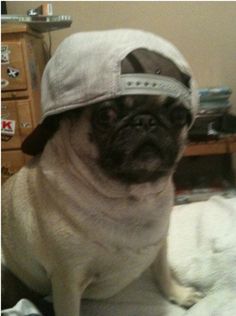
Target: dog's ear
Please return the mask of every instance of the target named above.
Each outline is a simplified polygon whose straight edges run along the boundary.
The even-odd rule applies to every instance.
[[[23,142],[21,146],[22,151],[26,154],[33,156],[40,154],[43,150],[48,140],[52,137],[59,127],[60,116],[59,118],[57,114],[57,116],[48,117],[42,122],[44,123],[39,124],[33,131]]]
[[[77,120],[80,116],[83,110],[83,108],[78,108],[70,110],[69,110],[62,113],[46,117],[43,122],[36,127],[33,131],[23,142],[21,146],[22,151],[26,154],[33,156],[40,154],[44,149],[45,146],[50,138],[52,138],[55,133],[59,128],[60,122],[63,119],[67,118],[71,120]]]

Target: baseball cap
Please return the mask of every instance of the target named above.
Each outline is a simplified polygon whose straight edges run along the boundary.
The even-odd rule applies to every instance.
[[[121,63],[125,56],[134,50],[140,48],[144,48],[156,52],[173,61],[182,72],[188,74],[192,79],[192,73],[189,66],[180,52],[169,42],[158,36],[148,32],[138,30],[124,29],[113,30],[92,32],[83,32],[74,34],[65,39],[59,46],[55,53],[47,65],[42,78],[42,121],[46,116],[57,114],[72,109],[92,104],[109,99],[131,94],[164,94],[189,100],[189,106],[191,111],[195,113],[197,105],[194,94],[193,80],[191,79],[189,92],[181,83],[176,80],[158,75],[146,74],[130,74],[121,75]]]
[[[76,33],[68,37],[59,45],[54,54],[47,64],[43,74],[41,86],[41,102],[42,114],[41,123],[48,117],[56,115],[77,108],[91,105],[96,103],[126,95],[164,95],[181,99],[187,108],[189,108],[194,118],[198,105],[198,95],[195,81],[193,77],[191,69],[184,57],[173,44],[159,36],[145,31],[132,29],[118,29],[114,30],[110,30],[90,32],[82,32]],[[183,83],[173,78],[156,74],[142,73],[122,74],[121,67],[122,62],[127,55],[133,51],[140,48],[149,50],[157,53],[171,60],[178,68],[183,73],[190,77],[189,84],[190,88],[186,87]]]

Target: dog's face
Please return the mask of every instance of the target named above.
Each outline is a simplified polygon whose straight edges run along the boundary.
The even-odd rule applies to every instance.
[[[161,177],[170,173],[174,168],[184,144],[186,136],[186,128],[190,121],[190,113],[182,104],[172,98],[163,98],[156,96],[128,96],[98,104],[92,109],[91,120],[91,127],[89,135],[91,141],[97,146],[98,154],[97,162],[100,166],[108,175],[112,177],[128,183],[140,183],[154,181]]]
[[[31,143],[42,144],[42,149],[47,140],[59,126],[58,121],[69,117],[69,126],[73,124],[73,132],[70,136],[72,145],[79,155],[86,151],[86,159],[90,159],[110,177],[126,183],[141,183],[153,181],[172,173],[183,149],[187,133],[187,128],[191,121],[191,114],[177,98],[158,96],[137,95],[135,96],[126,96],[92,105],[84,109],[74,110],[64,113],[59,117],[49,117],[43,124],[44,131],[34,132],[46,137],[41,141]],[[159,54],[143,49],[139,49],[129,54],[122,62],[122,73],[154,73],[174,78],[188,87],[189,77],[181,72],[174,63]],[[46,126],[55,126],[45,134]]]

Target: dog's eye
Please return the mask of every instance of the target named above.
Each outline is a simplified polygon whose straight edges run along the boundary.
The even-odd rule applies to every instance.
[[[172,123],[173,124],[178,127],[182,127],[187,124],[190,124],[191,119],[191,115],[189,111],[189,110],[182,106],[175,106],[170,112],[170,119]]]
[[[105,108],[101,108],[97,114],[97,118],[96,118],[99,123],[100,124],[104,126],[109,126],[116,121],[117,117],[117,110],[113,107],[103,107]]]

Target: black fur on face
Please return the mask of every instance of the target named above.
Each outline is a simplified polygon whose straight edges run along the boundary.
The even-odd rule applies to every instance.
[[[140,183],[154,181],[161,177],[169,174],[175,165],[179,151],[185,141],[181,135],[182,128],[190,122],[191,118],[189,111],[181,104],[174,99],[169,97],[164,100],[157,96],[127,96],[97,104],[92,111],[92,127],[91,140],[95,142],[99,151],[99,159],[98,163],[108,175],[127,183]]]

